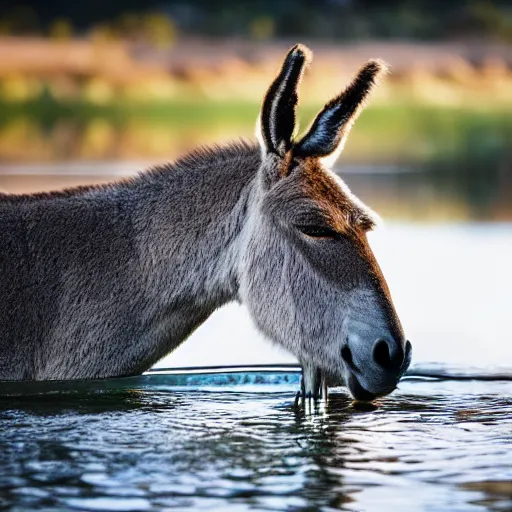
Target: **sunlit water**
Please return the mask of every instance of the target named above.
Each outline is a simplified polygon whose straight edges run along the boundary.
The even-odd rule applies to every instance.
[[[388,281],[408,338],[413,342],[413,373],[485,377],[497,380],[444,380],[410,377],[402,381],[398,390],[372,407],[354,406],[343,389],[333,390],[327,403],[293,405],[299,377],[295,372],[181,377],[167,374],[92,383],[25,386],[0,384],[0,510],[158,510],[173,509],[252,510],[451,511],[512,510],[512,380],[512,351],[510,338],[512,231],[511,223],[438,222],[471,210],[471,200],[460,200],[431,188],[403,189],[398,174],[378,180],[378,190],[372,189],[376,176],[354,176],[353,189],[391,220],[369,238]],[[293,363],[295,358],[271,345],[256,332],[245,309],[232,304],[214,314],[187,342],[157,366],[164,367]],[[487,195],[477,208],[487,211],[491,206],[507,203],[497,197]],[[14,181],[5,178],[0,187],[9,190]],[[52,187],[65,181],[53,176]],[[105,178],[101,173],[82,181]]]

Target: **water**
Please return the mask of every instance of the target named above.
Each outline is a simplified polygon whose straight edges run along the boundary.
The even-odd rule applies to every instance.
[[[397,391],[370,407],[353,404],[343,389],[332,390],[328,403],[293,405],[299,374],[288,367],[279,372],[177,375],[166,372],[134,378],[84,383],[0,384],[0,509],[19,510],[243,510],[457,511],[512,510],[512,355],[510,340],[510,309],[512,234],[509,172],[500,172],[482,188],[463,175],[440,179],[436,173],[371,168],[368,172],[359,168],[346,176],[351,188],[390,221],[369,238],[387,279],[406,332],[413,343],[413,375],[402,381]],[[267,342],[256,332],[245,309],[232,304],[214,314],[187,342],[157,366],[162,367],[267,364],[294,364],[295,359]],[[24,175],[0,172],[0,189],[22,191],[105,180],[119,171],[84,164],[76,174]],[[460,380],[425,376],[453,376]]]
[[[239,374],[238,378],[193,375],[186,379],[165,375],[113,380],[107,384],[79,384],[27,389],[9,389],[11,396],[0,398],[0,507],[14,511],[39,510],[246,510],[455,511],[512,510],[512,381],[445,381],[415,378],[405,379],[395,393],[372,406],[354,405],[342,389],[332,392],[327,403],[294,406],[294,393],[297,388],[298,373]]]

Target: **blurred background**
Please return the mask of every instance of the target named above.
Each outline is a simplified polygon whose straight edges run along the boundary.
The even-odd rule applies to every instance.
[[[405,328],[415,348],[415,360],[512,366],[512,341],[507,320],[512,312],[512,36],[512,4],[505,0],[380,0],[182,1],[122,0],[75,2],[60,0],[3,0],[0,9],[0,191],[28,192],[110,180],[175,157],[193,147],[242,136],[252,137],[261,99],[288,47],[300,41],[311,46],[316,56],[301,88],[301,126],[306,126],[323,103],[338,92],[367,58],[379,57],[390,63],[392,70],[357,123],[336,169],[357,194],[388,221],[370,239],[387,277]],[[260,341],[242,307],[230,305],[213,316],[186,345],[161,363],[165,365],[231,364],[290,361],[291,357]]]

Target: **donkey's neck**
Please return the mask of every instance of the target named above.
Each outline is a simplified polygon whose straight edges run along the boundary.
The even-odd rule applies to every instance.
[[[173,299],[190,299],[223,303],[237,297],[237,266],[241,234],[246,220],[246,210],[251,194],[260,160],[259,151],[255,148],[244,143],[222,148],[199,150],[171,165],[157,168],[143,174],[135,226],[141,253],[146,253],[146,261],[153,276],[159,275],[163,294],[168,301],[170,292]]]
[[[260,161],[260,153],[258,147],[242,143],[226,147],[197,151],[169,166],[159,167],[141,175],[123,193],[132,198],[134,210],[132,216],[140,264],[145,302],[149,311],[145,312],[149,330],[159,339],[152,361],[146,361],[143,365],[152,364],[179,344],[218,307],[237,298],[240,250],[248,203],[251,199]]]

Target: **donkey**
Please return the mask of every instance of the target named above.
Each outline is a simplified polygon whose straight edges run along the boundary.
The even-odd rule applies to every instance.
[[[246,305],[257,327],[270,339],[295,354],[304,368],[303,394],[318,397],[322,381],[346,384],[354,398],[367,401],[392,391],[409,364],[411,351],[394,308],[388,288],[365,236],[375,223],[375,216],[329,168],[342,149],[349,132],[384,65],[378,61],[368,61],[345,91],[324,106],[303,138],[294,139],[298,87],[311,55],[307,48],[298,44],[289,51],[280,71],[263,99],[258,131],[259,145],[241,141],[226,146],[198,149],[170,164],[159,166],[126,180],[106,185],[89,186],[48,193],[0,196],[0,380],[47,380],[92,379],[139,375],[182,343],[216,309],[234,299]]]

